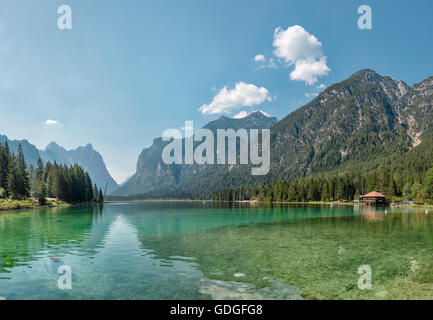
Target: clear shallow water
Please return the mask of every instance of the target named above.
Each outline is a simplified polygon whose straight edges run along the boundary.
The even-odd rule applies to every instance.
[[[433,218],[419,210],[388,209],[388,215],[381,209],[342,207],[338,208],[306,206],[275,205],[267,207],[252,207],[248,204],[221,204],[194,202],[144,202],[140,203],[117,203],[80,208],[48,209],[0,213],[0,295],[8,299],[300,299],[304,297],[319,299],[364,298],[430,298],[433,291]],[[358,290],[358,266],[369,264],[373,271],[373,289],[365,291]],[[58,277],[57,270],[62,265],[69,265],[72,271],[72,290],[60,290],[57,285]]]

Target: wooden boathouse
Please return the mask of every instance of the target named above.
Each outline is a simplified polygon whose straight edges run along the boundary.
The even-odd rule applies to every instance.
[[[364,195],[360,195],[359,199],[360,201],[361,202],[367,205],[374,205],[372,206],[381,205],[387,205],[388,203],[386,196],[381,193],[374,191]]]

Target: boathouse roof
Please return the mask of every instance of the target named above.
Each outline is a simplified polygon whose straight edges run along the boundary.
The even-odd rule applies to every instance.
[[[381,193],[374,191],[372,192],[371,192],[365,195],[361,195],[360,198],[365,198],[363,197],[371,198],[369,197],[376,198],[386,198],[386,196]]]

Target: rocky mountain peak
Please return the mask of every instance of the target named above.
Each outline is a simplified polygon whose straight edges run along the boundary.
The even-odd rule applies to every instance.
[[[419,83],[415,85],[414,85],[413,89],[419,93],[428,96],[432,94],[433,94],[433,76],[431,76]]]
[[[373,70],[369,69],[363,69],[359,71],[351,75],[352,76],[348,79],[351,80],[359,80],[365,82],[378,82],[382,81],[384,77],[379,74]]]
[[[48,149],[54,148],[58,148],[60,146],[55,142],[53,141],[49,143],[46,147]]]
[[[433,77],[429,78],[412,88],[402,81],[398,81],[389,76],[383,76],[370,69],[364,69],[355,73],[345,80],[330,86],[309,103],[294,111],[277,123],[260,112],[253,112],[242,118],[235,119],[224,116],[204,126],[210,130],[229,128],[271,128],[271,169],[269,175],[264,177],[249,177],[244,167],[216,166],[197,167],[191,166],[165,166],[160,164],[162,144],[143,150],[138,162],[136,174],[115,193],[122,196],[141,195],[161,197],[161,195],[206,197],[219,189],[242,186],[286,179],[291,179],[330,172],[343,168],[356,168],[364,170],[375,167],[391,157],[399,157],[413,150],[425,147],[430,142],[424,138],[428,135],[433,136],[433,110],[432,106],[433,92]]]
[[[46,146],[46,150],[59,151],[66,151],[66,150],[55,142],[54,141],[50,143]]]
[[[273,117],[266,115],[263,111],[257,110],[259,111],[253,111],[248,114],[246,118],[271,118]]]

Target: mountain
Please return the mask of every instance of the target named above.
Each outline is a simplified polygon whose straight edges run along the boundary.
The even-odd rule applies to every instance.
[[[235,181],[230,186],[238,187],[245,185],[274,182],[301,177],[332,173],[340,174],[347,172],[352,174],[372,171],[383,165],[395,165],[416,154],[427,159],[420,165],[424,168],[431,164],[427,157],[433,157],[433,148],[431,148],[433,105],[433,80],[429,78],[411,88],[402,81],[396,81],[390,77],[380,75],[372,70],[366,69],[356,73],[347,79],[328,88],[309,103],[288,115],[271,128],[271,169],[267,176],[253,179],[243,178],[246,173],[245,168],[237,168],[231,171],[221,170],[219,177],[213,180],[230,180]]]
[[[23,150],[24,156],[26,160],[29,164],[36,165],[37,162],[40,156],[39,151],[35,146],[31,144],[26,140],[9,140],[7,136],[3,135],[0,135],[0,143],[5,144],[3,143],[8,142],[9,147],[11,151],[12,152],[16,154],[18,149],[18,145],[21,143]]]
[[[217,129],[229,129],[231,128],[237,130],[241,128],[250,129],[263,129],[271,127],[277,123],[277,118],[267,116],[260,111],[256,111],[249,113],[245,118],[233,118],[222,116],[218,119],[210,122],[202,128],[208,129],[215,133]]]
[[[118,195],[129,196],[137,195],[153,197],[178,197],[209,198],[215,190],[226,188],[236,188],[308,176],[348,172],[352,174],[374,170],[383,165],[397,166],[402,163],[412,163],[420,170],[431,167],[433,155],[433,76],[411,87],[405,83],[379,74],[372,70],[366,69],[355,73],[347,79],[326,89],[311,102],[291,113],[271,127],[271,169],[267,176],[251,176],[249,166],[234,165],[216,166],[177,165],[165,166],[161,160],[162,140],[156,139],[152,147],[143,151],[138,161],[136,174],[120,189]],[[222,117],[215,122],[206,125],[214,130],[220,126],[224,127],[235,125],[234,119]]]
[[[49,161],[53,162],[55,160],[59,163],[71,165],[76,163],[81,166],[84,170],[88,172],[93,182],[104,191],[107,186],[107,194],[117,189],[118,185],[110,175],[106,167],[102,156],[95,150],[91,144],[71,150],[67,150],[60,146],[54,142],[51,142],[44,151],[40,151],[41,157],[43,161]]]
[[[25,140],[9,140],[5,135],[0,135],[0,142],[4,144],[7,141],[12,152],[16,153],[19,144],[21,143],[26,161],[29,165],[36,166],[39,156],[45,164],[48,160],[53,163],[55,161],[60,164],[72,165],[77,164],[81,166],[84,170],[88,172],[93,182],[104,191],[107,185],[107,193],[111,192],[118,188],[118,185],[110,175],[106,167],[102,157],[90,144],[84,147],[79,147],[73,150],[67,150],[60,146],[54,142],[52,142],[43,150],[39,150],[32,144]]]
[[[278,177],[287,178],[295,176],[306,176],[313,173],[328,171],[348,164],[355,165],[371,161],[375,158],[387,157],[391,154],[406,152],[414,145],[396,103],[409,94],[411,90],[404,82],[398,82],[389,77],[384,77],[371,70],[363,70],[353,74],[350,78],[327,89],[312,101],[289,115],[272,128],[271,146],[272,150],[272,169],[279,171]]]
[[[191,197],[189,189],[185,186],[204,175],[209,175],[217,171],[220,165],[166,165],[162,160],[162,151],[168,143],[161,140],[163,138],[158,138],[153,141],[152,146],[143,150],[138,159],[136,172],[131,178],[112,194],[116,196],[133,196],[146,194],[150,196],[158,196],[161,194],[175,194],[179,197]],[[217,129],[227,129],[231,128],[237,130],[241,128],[248,129],[262,129],[269,128],[277,122],[276,117],[268,117],[259,111],[251,113],[244,118],[236,119],[223,116],[216,120],[208,123],[203,128],[211,130],[215,135]]]

